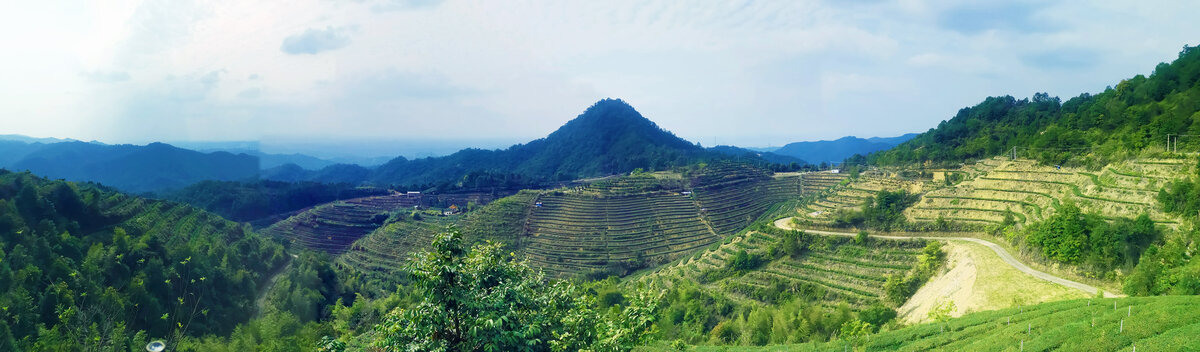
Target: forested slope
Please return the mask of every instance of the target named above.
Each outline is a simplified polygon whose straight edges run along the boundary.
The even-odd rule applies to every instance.
[[[294,183],[275,181],[261,180],[250,182],[228,181],[209,181],[195,183],[182,189],[164,194],[163,199],[187,203],[218,214],[228,219],[241,222],[250,221],[278,214],[299,210],[307,207],[339,200],[386,194],[387,190],[376,188],[361,188],[348,184],[327,184],[311,182],[298,182]]]
[[[128,196],[100,186],[48,180],[28,174],[0,170],[0,288],[0,350],[76,350],[80,346],[91,346],[99,350],[123,350],[146,343],[150,339],[214,333],[224,334],[254,313],[254,301],[264,274],[282,265],[286,256],[281,246],[250,232],[249,228],[186,205]]]
[[[1036,158],[1045,163],[1062,164],[1070,160],[1101,166],[1110,161],[1136,153],[1150,146],[1166,146],[1168,134],[1200,135],[1200,51],[1200,47],[1185,46],[1174,62],[1158,64],[1149,77],[1140,75],[1124,80],[1098,94],[1082,94],[1065,102],[1044,93],[1035,94],[1031,99],[1017,99],[1010,96],[990,97],[975,106],[961,109],[953,118],[893,149],[871,155],[868,160],[881,165],[896,165],[927,162],[955,164],[968,160],[1012,153],[1015,146],[1018,157]],[[1195,151],[1200,147],[1200,137],[1187,137],[1178,139],[1179,150]]]

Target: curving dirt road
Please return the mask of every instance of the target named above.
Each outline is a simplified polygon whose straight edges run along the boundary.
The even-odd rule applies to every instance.
[[[255,301],[255,305],[256,309],[253,318],[260,318],[266,305],[266,301],[269,293],[277,283],[279,279],[284,275],[291,266],[294,259],[299,255],[291,254],[286,263],[270,275],[271,276],[263,287]]]
[[[870,235],[870,237],[893,239],[910,239],[914,238],[921,239],[960,241],[972,242],[983,245],[993,250],[1004,262],[1021,271],[1042,280],[1051,282],[1082,291],[1093,296],[1099,289],[1093,286],[1059,277],[1031,268],[1015,258],[1002,247],[992,242],[976,238],[962,237],[918,236],[900,236]],[[857,233],[824,231],[820,230],[803,229],[804,231],[824,235],[847,236],[856,236]],[[790,224],[792,218],[788,217],[776,221],[773,226],[784,229],[797,229]],[[1124,297],[1124,295],[1104,291],[1104,297]]]

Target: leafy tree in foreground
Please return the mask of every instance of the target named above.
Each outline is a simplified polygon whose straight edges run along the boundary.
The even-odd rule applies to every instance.
[[[390,351],[626,351],[643,342],[651,329],[658,299],[643,292],[633,296],[623,310],[600,311],[594,298],[575,285],[562,281],[547,281],[542,273],[503,255],[500,244],[489,242],[467,251],[459,231],[452,229],[434,240],[432,251],[422,254],[410,270],[414,288],[425,298],[416,305],[394,311],[375,329],[378,334],[376,345]]]

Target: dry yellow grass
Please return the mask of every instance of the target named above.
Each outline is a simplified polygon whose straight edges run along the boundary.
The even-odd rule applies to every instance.
[[[941,302],[953,302],[957,309],[951,314],[956,317],[967,313],[1054,301],[1087,297],[1086,293],[1040,279],[1020,271],[1005,263],[991,250],[979,244],[964,242],[949,242],[944,248],[947,252],[947,266],[941,273],[933,278],[899,309],[900,319],[907,323],[917,323],[926,321],[929,310]]]

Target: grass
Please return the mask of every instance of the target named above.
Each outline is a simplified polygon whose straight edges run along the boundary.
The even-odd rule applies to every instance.
[[[985,201],[1006,203],[1017,204],[1027,206],[1034,208],[1036,212],[1035,214],[1042,214],[1043,212],[1041,207],[1034,203],[1018,200],[1001,199],[980,197],[960,196],[950,196],[930,195],[926,195],[925,198],[936,199],[962,199],[980,201]]]
[[[964,246],[973,258],[977,270],[974,289],[978,292],[982,292],[983,296],[976,306],[963,308],[979,311],[1005,308],[1013,306],[1017,303],[1027,304],[1088,297],[1088,295],[1078,290],[1072,289],[1035,278],[1010,266],[1002,261],[991,249],[979,244],[968,242],[954,243],[954,246]]]
[[[1052,203],[1056,206],[1060,205],[1061,203],[1058,199],[1049,193],[1032,191],[1021,190],[1007,189],[996,188],[980,187],[976,187],[975,190],[980,191],[990,191],[997,192],[1016,193],[1034,195],[1044,197],[1050,199]]]
[[[1099,175],[1091,173],[1080,172],[1079,174],[1086,176],[1092,181],[1092,183],[1105,188],[1111,188],[1131,191],[1136,192],[1153,192],[1148,190],[1131,187],[1121,186],[1114,183],[1107,182],[1103,182]]]
[[[1194,338],[1200,331],[1200,296],[1167,296],[1108,299],[1078,299],[974,313],[940,323],[921,324],[872,335],[854,341],[836,340],[829,342],[753,347],[731,346],[690,346],[689,351],[840,351],[844,350],[933,351],[1036,351],[1056,350],[1073,351],[1129,351],[1135,347],[1145,351],[1175,351],[1200,349],[1200,339]],[[639,351],[668,351],[666,343],[639,347]]]
[[[1015,211],[992,209],[965,207],[915,207],[915,209],[926,210],[931,210],[950,211],[952,214],[960,211],[972,211],[992,213],[997,213],[1001,216],[1003,216],[1010,213],[1014,215],[1016,221],[1023,223],[1026,221],[1026,216],[1023,214]]]
[[[981,179],[999,181],[1025,182],[1034,183],[1054,184],[1068,187],[1072,191],[1073,195],[1077,197],[1107,202],[1119,203],[1133,205],[1140,205],[1145,206],[1150,204],[1100,197],[1083,194],[1078,185],[1072,183],[1056,181],[1035,180],[1023,179],[1002,178],[986,177],[981,177]]]

